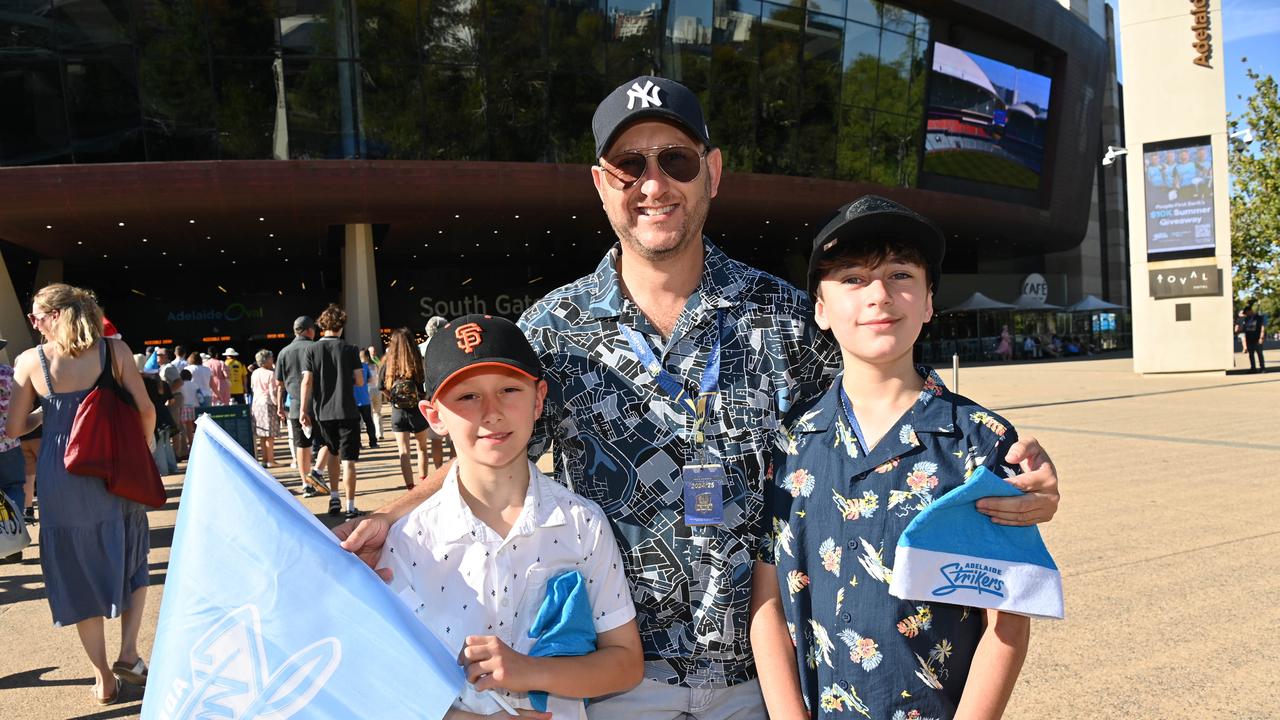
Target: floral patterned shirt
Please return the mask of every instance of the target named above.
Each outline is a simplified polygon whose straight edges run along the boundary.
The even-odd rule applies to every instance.
[[[531,458],[553,448],[557,477],[578,493],[600,505],[612,524],[629,578],[650,678],[687,687],[721,688],[749,681],[756,675],[747,635],[752,563],[763,527],[763,491],[775,433],[789,404],[820,392],[835,374],[840,359],[834,345],[814,328],[809,297],[784,281],[733,260],[705,239],[704,268],[700,284],[685,306],[669,339],[662,338],[622,291],[616,268],[618,245],[604,257],[594,273],[547,295],[525,312],[519,323],[540,357],[549,388],[543,416],[530,443]],[[644,335],[669,374],[696,390],[719,326],[722,355],[717,397],[704,429],[711,461],[723,464],[727,475],[723,524],[690,527],[684,523],[681,467],[695,460],[692,419],[658,387],[618,328],[622,322]]]
[[[7,452],[22,445],[19,438],[9,438],[4,434],[3,429],[7,417],[14,384],[14,370],[12,366],[5,364],[0,364],[0,452]]]
[[[875,720],[922,720],[954,716],[983,627],[982,611],[944,603],[901,600],[888,594],[896,542],[910,520],[933,501],[963,483],[976,466],[988,466],[1004,477],[1016,472],[1002,460],[1017,434],[1007,422],[963,397],[949,392],[931,368],[917,367],[926,384],[917,402],[869,452],[862,447],[851,425],[838,383],[821,396],[792,409],[782,429],[766,501],[772,529],[762,541],[759,560],[776,565],[788,629],[795,645],[803,695],[814,718],[869,718]]]

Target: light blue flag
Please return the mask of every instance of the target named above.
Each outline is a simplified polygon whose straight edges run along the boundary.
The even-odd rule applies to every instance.
[[[338,545],[335,538],[208,416],[200,418],[183,488],[142,713],[143,720],[232,720],[304,718],[443,718],[466,678],[453,656],[367,566]]]

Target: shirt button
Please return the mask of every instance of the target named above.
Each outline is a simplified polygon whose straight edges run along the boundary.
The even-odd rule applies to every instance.
[[[857,548],[857,544],[855,540],[850,540],[847,544],[848,548],[852,549],[856,549]]]
[[[842,622],[847,623],[851,622],[852,618],[850,613],[845,612],[841,614],[841,618]]]

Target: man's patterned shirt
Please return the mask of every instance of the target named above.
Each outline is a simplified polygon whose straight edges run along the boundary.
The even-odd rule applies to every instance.
[[[549,294],[526,311],[519,322],[540,356],[549,388],[544,414],[531,441],[531,458],[553,449],[557,476],[578,493],[599,504],[612,522],[631,584],[649,677],[690,687],[717,689],[755,678],[747,631],[753,552],[764,530],[763,490],[776,430],[789,405],[824,389],[838,370],[839,354],[835,346],[812,325],[812,306],[806,295],[780,279],[732,260],[706,239],[702,279],[680,315],[670,339],[664,340],[622,291],[616,269],[618,245],[606,255],[594,273]],[[691,527],[684,524],[681,467],[697,461],[692,441],[692,419],[658,387],[618,329],[621,322],[643,334],[668,372],[694,392],[710,354],[714,332],[721,328],[721,367],[718,397],[704,428],[710,460],[725,465],[724,524]]]

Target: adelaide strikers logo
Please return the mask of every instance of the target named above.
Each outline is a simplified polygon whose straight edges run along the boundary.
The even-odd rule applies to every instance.
[[[456,345],[466,353],[471,353],[481,344],[483,332],[481,327],[477,323],[473,322],[458,327],[454,334],[458,341]]]

